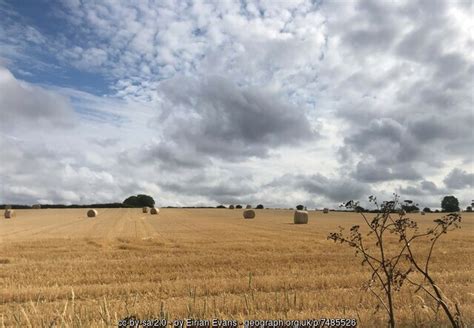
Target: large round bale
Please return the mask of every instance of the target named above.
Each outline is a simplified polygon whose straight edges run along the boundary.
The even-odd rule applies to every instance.
[[[14,210],[10,209],[6,209],[4,215],[5,219],[9,219],[13,218],[16,214]]]
[[[34,204],[33,206],[32,204],[32,209],[41,209],[41,205],[39,204]]]
[[[323,211],[323,213],[328,214],[329,213],[329,209],[328,208],[324,208]]]
[[[88,210],[87,215],[89,217],[96,217],[98,214],[97,210],[93,209],[89,209],[91,210]]]
[[[252,207],[252,206],[248,204],[247,206],[246,204],[246,209],[251,209]]]
[[[308,213],[309,212],[305,211],[296,210],[294,213],[294,223],[297,224],[307,224],[308,222]]]
[[[422,215],[424,215],[427,214],[423,211],[419,213]]]
[[[230,209],[234,209],[234,205],[230,205],[229,208]]]
[[[150,209],[150,214],[153,215],[158,215],[159,213],[159,209],[154,207]]]
[[[142,209],[142,213],[148,213],[149,208],[147,207],[143,207]]]
[[[243,213],[243,217],[246,219],[251,219],[255,218],[255,211],[250,209],[249,210],[245,210]]]

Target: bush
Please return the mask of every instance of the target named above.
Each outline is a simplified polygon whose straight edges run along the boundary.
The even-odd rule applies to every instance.
[[[404,204],[401,205],[402,209],[407,213],[419,212],[419,208],[416,206],[419,204],[414,204],[412,200],[406,200],[405,199]]]
[[[304,206],[302,205],[297,205],[296,208],[298,210],[303,210],[304,208]]]
[[[354,211],[359,213],[364,212],[366,212],[366,209],[365,209],[361,206],[358,205],[354,207]]]
[[[256,209],[264,209],[264,206],[262,204],[258,204],[256,207]]]
[[[426,207],[424,209],[423,207],[423,212],[430,213],[432,212],[430,208]]]
[[[242,205],[236,205],[235,208],[238,209],[242,209]]]
[[[441,207],[443,212],[456,212],[460,211],[459,204],[459,202],[457,198],[453,196],[445,196],[442,201],[441,203]]]
[[[124,200],[123,204],[128,206],[129,207],[154,207],[155,203],[154,199],[150,196],[142,194],[140,194],[136,196],[131,196]]]

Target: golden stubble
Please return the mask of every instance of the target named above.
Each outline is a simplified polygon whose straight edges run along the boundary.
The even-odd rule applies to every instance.
[[[170,320],[188,317],[202,318],[271,319],[356,318],[362,327],[380,327],[386,320],[384,312],[373,313],[377,301],[361,288],[369,273],[351,249],[327,240],[327,235],[342,226],[348,229],[355,224],[362,224],[362,218],[356,213],[331,212],[327,214],[309,211],[309,225],[293,225],[293,210],[256,210],[256,219],[244,220],[240,209],[160,209],[159,215],[144,214],[141,209],[99,209],[97,218],[87,218],[85,209],[49,210],[18,210],[16,219],[0,220],[0,326],[32,326],[98,327],[116,325],[119,319],[132,315],[142,318],[165,317]],[[474,214],[463,213],[462,229],[447,234],[438,244],[431,265],[433,274],[448,297],[459,302],[467,323],[474,324],[474,223]],[[448,324],[442,313],[434,314],[435,306],[423,293],[413,294],[413,289],[407,287],[396,295],[397,320],[401,326],[420,327],[444,326]],[[427,228],[440,214],[408,215],[417,220],[422,229]],[[427,249],[424,243],[418,246],[420,256]]]

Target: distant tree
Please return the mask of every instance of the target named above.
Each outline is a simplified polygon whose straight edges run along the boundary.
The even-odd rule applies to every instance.
[[[443,212],[456,212],[460,211],[459,204],[459,202],[457,198],[453,196],[445,196],[442,201],[441,203],[441,207]]]
[[[358,205],[354,207],[354,211],[359,213],[367,211],[361,206]]]
[[[304,208],[304,206],[302,205],[297,205],[296,208],[298,210],[303,210]]]
[[[430,208],[429,207],[425,207],[424,209],[423,207],[423,212],[429,213],[432,212]]]
[[[467,206],[466,208],[466,212],[472,212],[472,206]]]
[[[236,205],[235,208],[237,209],[241,209],[242,207],[242,205]]]
[[[407,213],[419,212],[419,208],[416,206],[419,204],[414,204],[412,200],[404,200],[404,204],[401,205],[402,209]]]
[[[227,207],[223,205],[219,205],[215,208],[222,208],[220,209],[225,208]]]
[[[264,209],[264,206],[262,204],[258,204],[256,207],[256,209]]]
[[[154,199],[150,196],[148,195],[140,194],[136,196],[131,196],[124,200],[123,204],[128,206],[129,207],[154,207],[155,203]]]

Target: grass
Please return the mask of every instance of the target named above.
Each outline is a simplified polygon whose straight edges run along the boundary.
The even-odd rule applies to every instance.
[[[350,249],[327,240],[328,233],[336,230],[339,225],[348,227],[361,221],[357,214],[311,212],[309,225],[293,225],[292,211],[276,210],[257,210],[255,220],[243,220],[241,210],[211,209],[162,209],[157,217],[142,213],[140,209],[101,209],[97,218],[86,218],[86,210],[42,210],[19,210],[14,220],[0,220],[0,327],[18,326],[35,327],[51,326],[88,327],[116,326],[119,319],[132,315],[142,318],[164,317],[170,319],[194,318],[256,319],[356,318],[362,327],[382,327],[386,320],[383,312],[373,313],[377,301],[360,289],[368,274]],[[433,273],[447,297],[458,301],[468,324],[474,324],[474,233],[473,213],[464,213],[462,228],[445,236],[438,245],[432,264]],[[422,294],[415,295],[405,288],[396,298],[398,324],[403,327],[440,327],[448,324],[441,313],[436,317],[429,299]],[[427,227],[439,214],[415,215],[421,227]]]

